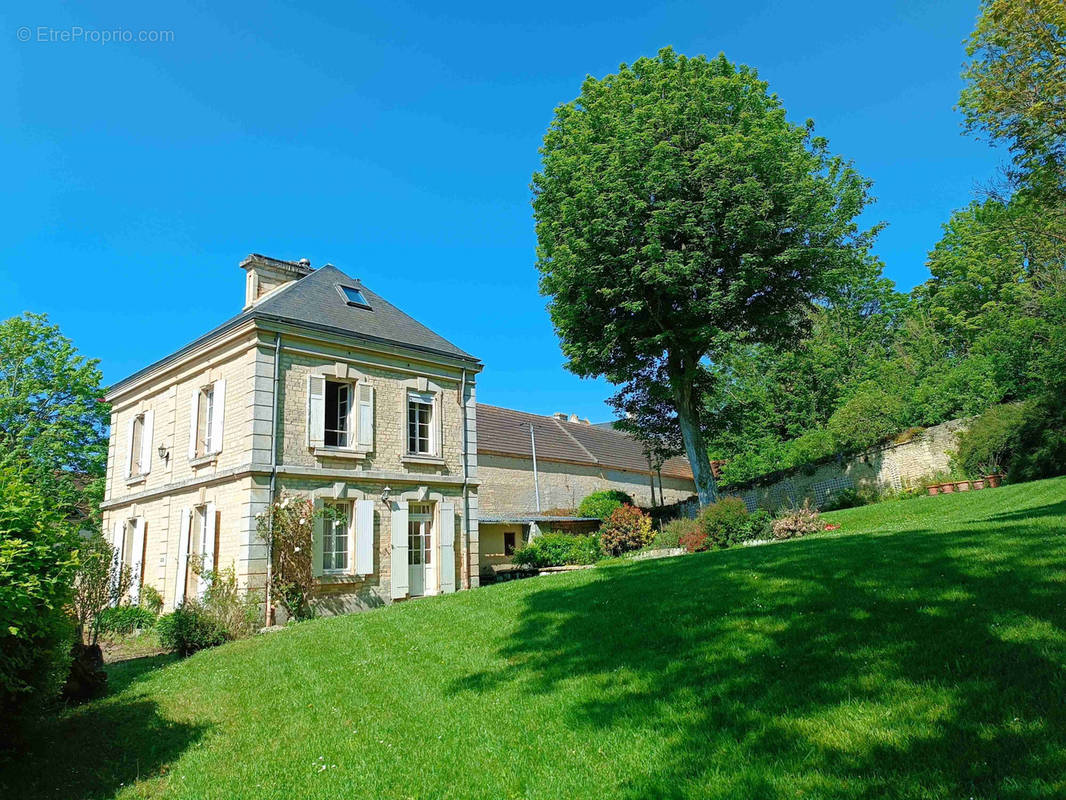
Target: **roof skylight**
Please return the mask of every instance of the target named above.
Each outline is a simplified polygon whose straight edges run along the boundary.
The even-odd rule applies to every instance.
[[[349,305],[370,309],[371,307],[360,289],[353,287],[340,285],[338,288],[348,304]]]

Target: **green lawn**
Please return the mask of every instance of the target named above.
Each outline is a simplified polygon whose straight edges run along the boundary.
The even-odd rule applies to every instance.
[[[175,664],[162,657],[118,669],[115,695],[52,719],[37,733],[28,756],[2,766],[0,797],[340,798],[353,797],[1062,798],[1066,788],[1066,478],[973,493],[890,503],[827,515],[843,529],[802,540],[539,578],[302,625],[273,635],[228,645]]]

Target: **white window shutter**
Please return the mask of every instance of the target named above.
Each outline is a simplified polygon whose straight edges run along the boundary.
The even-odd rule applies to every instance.
[[[199,413],[199,403],[200,393],[199,389],[194,389],[191,395],[191,399],[189,417],[189,440],[188,455],[190,461],[197,457],[197,433]]]
[[[138,604],[143,573],[143,560],[145,525],[144,517],[139,517],[134,520],[134,525],[131,560],[131,569],[130,598],[132,604]]]
[[[152,457],[152,442],[154,430],[154,413],[151,409],[144,413],[142,430],[141,451],[140,457],[141,465],[141,474],[147,474],[151,471]]]
[[[214,569],[214,564],[213,560],[216,529],[216,508],[214,503],[208,503],[205,508],[205,522],[203,528],[200,554],[201,558],[201,572],[198,578],[198,591],[199,599],[203,599],[208,583],[204,574]]]
[[[439,393],[434,395],[433,411],[434,417],[431,429],[434,440],[432,444],[432,451],[435,456],[442,457],[444,452],[442,444],[443,440],[443,396]]]
[[[357,387],[358,421],[358,445],[373,449],[374,435],[374,387],[368,383],[358,383]]]
[[[213,383],[213,407],[211,440],[213,453],[218,453],[222,451],[223,447],[226,380],[221,378]]]
[[[127,433],[127,467],[126,471],[127,477],[133,477],[135,474],[135,455],[133,451],[134,432],[136,421],[136,414],[129,421]]]
[[[308,376],[308,446],[313,447],[324,447],[325,420],[325,379],[320,376]]]
[[[313,503],[313,529],[312,552],[312,576],[317,577],[323,575],[323,554],[326,520],[324,514],[324,501],[320,498],[314,498]]]
[[[439,561],[440,589],[441,593],[450,593],[455,592],[455,556],[454,551],[455,529],[455,507],[453,502],[442,502],[439,507],[440,515],[440,554]]]
[[[121,520],[115,522],[113,528],[112,544],[114,549],[112,564],[112,571],[110,587],[113,595],[117,587],[123,562],[125,523]],[[117,604],[117,597],[112,603],[112,605]]]
[[[175,607],[179,606],[184,602],[186,585],[190,543],[191,519],[190,509],[186,507],[181,509],[181,513],[179,529],[179,553],[175,591]]]
[[[407,596],[409,588],[408,541],[408,505],[406,501],[401,501],[394,504],[391,516],[392,531],[391,578],[391,599],[401,599]]]
[[[358,500],[355,505],[355,544],[354,548],[355,558],[355,573],[361,575],[369,575],[373,573],[374,509],[374,500]]]

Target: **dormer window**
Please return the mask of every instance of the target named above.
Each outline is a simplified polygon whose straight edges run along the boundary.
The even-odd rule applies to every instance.
[[[353,287],[339,285],[338,288],[348,305],[367,309],[371,309],[371,307],[360,289]]]

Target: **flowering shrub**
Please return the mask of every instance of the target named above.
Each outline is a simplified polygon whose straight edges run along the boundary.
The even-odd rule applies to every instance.
[[[595,535],[582,536],[563,533],[545,532],[531,540],[527,545],[517,548],[513,557],[514,564],[536,568],[567,565],[591,564],[602,558],[603,554],[599,538]]]
[[[623,505],[613,511],[602,527],[600,533],[601,542],[605,552],[616,555],[639,549],[650,543],[653,537],[650,517],[634,506]]]
[[[686,531],[679,537],[679,546],[683,547],[688,553],[702,552],[708,550],[710,542],[707,534],[697,520],[692,520],[695,524],[688,527]]]
[[[772,527],[774,538],[779,540],[797,538],[823,529],[823,524],[816,509],[810,507],[809,502],[805,502],[803,507],[790,510],[773,522]]]
[[[313,589],[312,558],[313,535],[315,514],[312,499],[282,493],[268,511],[257,516],[257,529],[260,536],[270,547],[272,558],[271,588],[275,601],[284,607],[292,618],[299,620],[313,618],[314,610],[311,602]]]

